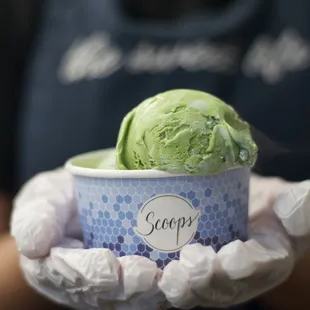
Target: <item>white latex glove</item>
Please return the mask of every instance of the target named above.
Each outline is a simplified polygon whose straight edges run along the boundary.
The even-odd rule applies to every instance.
[[[27,184],[16,199],[12,222],[12,233],[15,237],[22,256],[21,265],[27,279],[32,286],[46,296],[61,303],[80,309],[155,309],[163,296],[157,292],[157,282],[171,304],[176,307],[189,308],[199,305],[221,307],[233,305],[249,300],[284,281],[291,271],[296,259],[296,255],[306,250],[307,243],[298,240],[309,240],[310,221],[308,201],[310,182],[304,182],[294,186],[277,179],[266,179],[253,176],[251,182],[250,206],[253,211],[251,215],[251,239],[244,243],[236,241],[226,245],[217,255],[211,248],[198,245],[188,245],[182,249],[180,261],[171,262],[161,274],[154,263],[145,258],[137,257],[125,257],[117,260],[109,250],[101,249],[82,250],[80,242],[75,239],[80,231],[74,231],[78,226],[73,195],[72,179],[62,170],[39,175]],[[276,212],[271,211],[273,205]]]
[[[27,183],[15,199],[14,208],[11,224],[11,231],[16,240],[18,248],[21,254],[21,267],[27,281],[33,288],[53,301],[78,309],[95,310],[93,309],[116,310],[131,309],[138,310],[159,309],[159,305],[165,300],[164,295],[159,291],[157,283],[161,273],[154,262],[144,257],[136,256],[116,258],[109,249],[83,249],[83,244],[78,239],[81,235],[74,195],[72,178],[65,170],[57,170],[52,172],[42,173]]]
[[[278,179],[252,176],[251,180],[250,203],[250,238],[247,242],[235,241],[225,246],[216,254],[211,247],[204,247],[198,244],[185,246],[181,251],[180,260],[171,262],[165,269],[159,285],[172,305],[177,307],[190,309],[195,306],[216,307],[226,307],[245,302],[282,283],[290,274],[297,258],[303,253],[309,249],[310,241],[310,180],[297,184],[290,184]]]

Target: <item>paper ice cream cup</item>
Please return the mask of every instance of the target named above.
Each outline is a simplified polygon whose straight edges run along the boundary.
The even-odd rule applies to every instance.
[[[139,255],[147,257],[155,261],[160,268],[166,266],[171,260],[178,259],[180,251],[186,244],[199,243],[206,246],[211,246],[217,251],[226,244],[237,239],[244,241],[248,238],[248,201],[250,169],[245,167],[228,170],[216,175],[197,176],[177,174],[153,170],[105,170],[96,168],[102,160],[112,150],[103,150],[80,155],[71,159],[66,163],[66,167],[74,176],[75,191],[81,222],[85,248],[109,248],[116,256]]]

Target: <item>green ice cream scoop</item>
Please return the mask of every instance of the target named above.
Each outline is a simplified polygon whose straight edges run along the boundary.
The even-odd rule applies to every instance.
[[[127,114],[122,123],[119,134],[116,149],[116,168],[124,170],[137,170],[154,169],[177,173],[196,174],[214,174],[226,169],[243,166],[253,167],[257,156],[257,147],[251,136],[248,124],[241,120],[233,108],[212,95],[201,91],[181,89],[168,91],[147,99]]]

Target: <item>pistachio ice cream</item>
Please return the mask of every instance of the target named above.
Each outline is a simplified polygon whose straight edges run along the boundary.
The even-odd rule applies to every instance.
[[[142,170],[151,169],[190,174],[215,174],[227,169],[245,166],[252,167],[256,161],[257,153],[257,147],[251,136],[249,125],[241,119],[234,109],[219,99],[207,93],[194,90],[179,89],[168,91],[147,99],[127,114],[122,123],[118,138],[116,150],[116,168],[122,170]]]

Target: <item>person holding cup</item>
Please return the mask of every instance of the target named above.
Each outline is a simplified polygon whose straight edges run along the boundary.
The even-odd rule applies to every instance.
[[[263,305],[274,304],[282,309],[290,309],[290,300],[308,302],[308,294],[303,289],[310,279],[307,270],[307,249],[309,231],[308,200],[309,182],[292,184],[309,178],[309,162],[306,153],[292,163],[283,158],[271,159],[263,173],[286,180],[252,176],[250,207],[261,210],[251,214],[251,239],[247,242],[231,242],[216,255],[204,247],[189,246],[183,249],[182,259],[161,271],[149,259],[126,256],[118,260],[106,249],[82,250],[71,177],[61,169],[31,177],[42,171],[54,169],[74,154],[114,146],[120,122],[125,114],[141,100],[163,90],[182,87],[200,89],[215,94],[234,106],[245,119],[278,141],[294,146],[307,143],[308,115],[308,49],[308,2],[295,3],[257,0],[213,1],[181,1],[177,3],[162,1],[95,1],[78,1],[47,1],[42,6],[40,27],[34,39],[25,72],[26,83],[22,93],[22,104],[17,135],[15,189],[30,179],[15,200],[11,228],[21,255],[21,267],[27,282],[44,296],[58,303],[80,309],[109,309],[165,307],[166,298],[172,306],[181,308],[202,307],[229,307],[248,302],[283,282],[296,267],[289,281],[277,291],[261,299]],[[1,277],[5,288],[12,267],[3,269],[9,275]],[[5,290],[12,301],[18,294],[13,290]],[[12,132],[10,123],[2,132]],[[3,254],[15,252],[11,245],[10,251],[0,250]],[[246,304],[239,307],[255,307]]]

